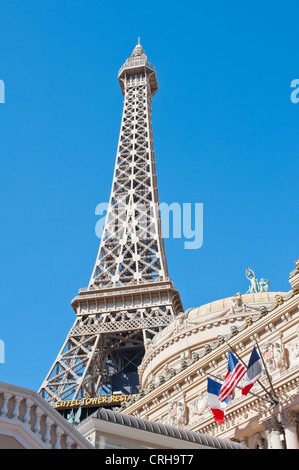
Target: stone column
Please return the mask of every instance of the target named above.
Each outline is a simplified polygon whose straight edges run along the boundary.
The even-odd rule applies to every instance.
[[[17,419],[19,415],[19,406],[22,399],[23,398],[19,396],[15,396],[14,398],[15,402],[15,406],[13,410],[12,417],[12,419]]]
[[[280,437],[282,433],[282,429],[281,424],[280,424],[275,416],[274,416],[263,422],[268,441],[268,447],[271,449],[282,449],[284,448]]]
[[[289,449],[299,449],[299,442],[297,432],[297,422],[298,418],[296,414],[293,410],[284,410],[281,414],[281,418],[285,433],[286,444],[286,448]]]
[[[11,397],[11,394],[5,392],[3,395],[3,404],[0,412],[0,416],[6,417],[6,415],[8,411],[8,402]]]

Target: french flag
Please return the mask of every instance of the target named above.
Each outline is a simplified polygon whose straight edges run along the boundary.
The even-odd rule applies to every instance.
[[[248,367],[246,372],[242,389],[242,395],[247,395],[250,390],[254,384],[258,379],[262,372],[262,362],[259,356],[255,347],[254,347],[249,360]]]
[[[229,398],[222,402],[218,398],[219,393],[221,388],[221,384],[215,381],[208,377],[207,394],[207,399],[214,417],[215,421],[221,424],[224,422],[225,413],[227,405]]]

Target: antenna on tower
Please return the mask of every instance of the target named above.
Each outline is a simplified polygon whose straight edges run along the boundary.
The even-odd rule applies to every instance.
[[[138,43],[140,46],[140,35],[138,38]]]

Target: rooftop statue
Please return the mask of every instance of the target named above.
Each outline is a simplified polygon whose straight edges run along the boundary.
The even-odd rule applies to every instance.
[[[71,425],[75,425],[79,423],[80,422],[81,412],[81,406],[77,411],[75,414],[73,409],[70,411],[72,412],[67,415],[67,420]]]
[[[249,293],[267,292],[269,291],[269,287],[270,281],[268,280],[266,281],[265,279],[261,278],[260,283],[258,281],[256,277],[254,271],[249,268],[245,271],[247,279],[250,280],[251,284],[246,294]]]
[[[263,292],[268,292],[269,290],[269,286],[270,282],[269,280],[265,281],[265,279],[261,278],[260,283],[260,291]]]

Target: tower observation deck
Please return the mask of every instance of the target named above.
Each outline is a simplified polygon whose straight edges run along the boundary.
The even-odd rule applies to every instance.
[[[41,386],[39,392],[48,402],[93,397],[118,391],[125,393],[137,393],[139,385],[138,378],[138,367],[153,337],[171,322],[183,309],[179,293],[169,277],[161,225],[151,115],[152,98],[158,90],[155,68],[148,60],[142,46],[138,43],[129,57],[119,71],[118,78],[124,98],[123,112],[110,199],[100,246],[88,287],[80,290],[71,303],[76,315],[75,321],[58,355]]]

